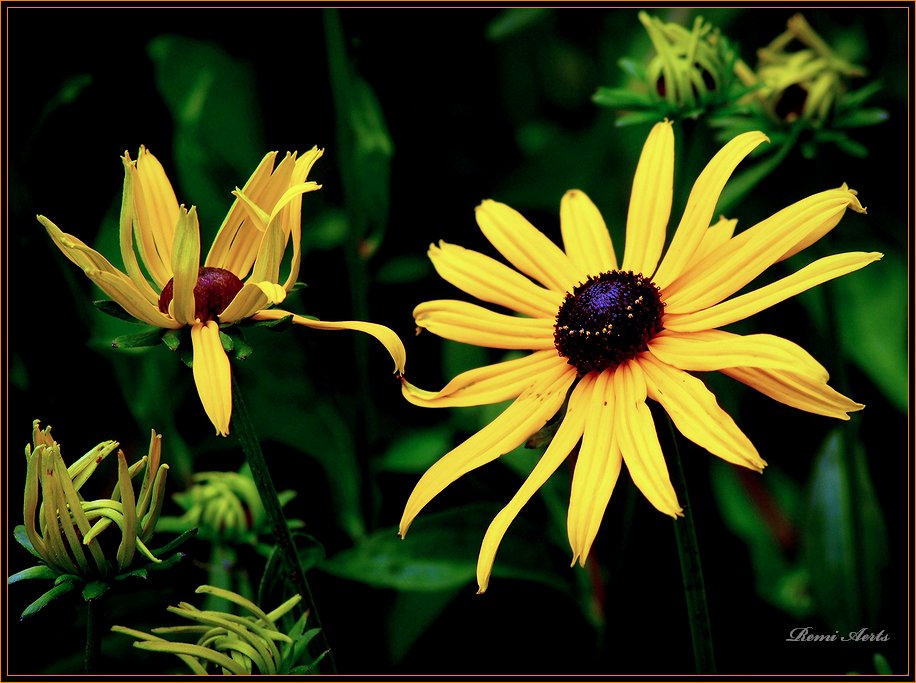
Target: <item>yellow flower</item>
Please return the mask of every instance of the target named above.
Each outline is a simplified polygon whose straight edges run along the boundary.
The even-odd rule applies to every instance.
[[[196,209],[180,206],[161,163],[142,146],[135,162],[126,153],[122,158],[125,174],[120,223],[120,247],[126,273],[117,269],[103,256],[41,215],[37,217],[59,248],[109,296],[136,320],[162,328],[177,329],[189,325],[193,349],[193,375],[203,407],[220,435],[228,435],[232,407],[230,363],[220,339],[219,324],[232,324],[246,319],[278,320],[291,314],[266,308],[281,303],[297,281],[301,258],[301,195],[321,188],[317,183],[305,180],[313,164],[324,152],[316,147],[300,157],[290,152],[277,164],[277,152],[268,152],[243,188],[232,192],[236,197],[204,261],[200,267],[200,233]],[[403,370],[405,353],[400,339],[385,326],[355,321],[327,322],[294,315],[293,323],[318,329],[355,329],[372,335],[382,342],[394,359],[398,372]],[[293,242],[289,273],[281,281],[280,268],[289,243]]]
[[[693,371],[719,371],[795,408],[841,419],[863,407],[829,388],[827,371],[801,347],[785,339],[767,334],[739,335],[717,329],[743,319],[814,286],[880,259],[879,253],[845,253],[822,258],[785,278],[729,299],[771,265],[807,247],[835,227],[847,208],[865,213],[854,192],[845,186],[806,197],[734,237],[735,221],[723,219],[710,226],[720,193],[737,164],[766,138],[759,131],[739,135],[718,152],[697,179],[668,250],[662,258],[673,193],[674,137],[670,122],[655,124],[644,146],[635,175],[627,219],[625,252],[619,263],[601,213],[581,191],[568,191],[559,206],[564,252],[509,206],[488,199],[476,209],[477,222],[485,236],[520,273],[484,254],[442,242],[428,252],[439,275],[468,294],[521,315],[508,315],[458,300],[428,301],[415,308],[417,326],[454,341],[496,348],[532,351],[526,356],[460,373],[439,392],[424,391],[404,381],[403,394],[412,404],[431,407],[468,406],[515,400],[497,419],[444,456],[424,474],[408,499],[399,528],[402,536],[422,508],[455,479],[519,446],[558,412],[573,386],[564,418],[545,453],[513,499],[493,520],[483,541],[476,572],[481,593],[486,589],[498,544],[517,513],[581,440],[568,509],[568,534],[574,562],[584,563],[624,462],[636,486],[658,510],[675,517],[682,513],[670,481],[646,398],[659,402],[683,436],[727,461],[761,471],[766,462]]]

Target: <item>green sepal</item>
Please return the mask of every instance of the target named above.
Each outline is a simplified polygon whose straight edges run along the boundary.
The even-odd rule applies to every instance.
[[[882,90],[883,84],[879,81],[875,81],[854,91],[845,94],[839,103],[838,108],[844,111],[855,109],[864,103],[873,96]]]
[[[43,559],[40,555],[34,548],[30,540],[29,539],[24,525],[17,525],[14,529],[14,539],[32,555],[39,559]]]
[[[127,572],[121,573],[116,576],[115,579],[121,581],[127,579],[136,578],[145,580],[148,579],[148,572],[147,567],[141,567]]]
[[[889,113],[884,109],[875,107],[851,110],[836,116],[833,121],[833,125],[838,128],[855,128],[873,126],[887,121],[889,117]]]
[[[172,568],[186,557],[186,553],[182,552],[178,552],[173,555],[165,559],[158,563],[149,563],[145,568],[148,572],[151,571],[161,572]]]
[[[664,116],[655,110],[648,111],[630,112],[617,117],[614,122],[615,127],[625,127],[631,125],[635,125],[652,122],[657,122]]]
[[[171,351],[175,352],[179,349],[181,341],[182,333],[181,329],[170,329],[161,335],[161,340]]]
[[[128,349],[154,346],[160,343],[163,334],[161,328],[151,327],[141,332],[119,336],[112,340],[110,347],[120,349]]]
[[[272,320],[258,321],[253,323],[254,326],[262,327],[278,331],[284,331],[290,327],[293,318],[293,314],[288,315],[276,320]],[[311,316],[303,316],[307,318]]]
[[[239,326],[234,325],[231,327],[227,328],[225,332],[221,331],[220,334],[224,350],[229,354],[233,354],[236,360],[243,361],[250,357],[255,349],[248,343],[242,330]]]
[[[74,583],[74,584],[82,582],[82,578],[74,574],[65,573],[67,574],[58,574],[55,580],[55,586],[68,582]]]
[[[113,300],[97,300],[92,303],[97,309],[106,314],[122,320],[134,323],[140,322]]]
[[[189,349],[186,347],[182,347],[178,352],[179,357],[184,364],[189,368],[193,368],[193,349]]]
[[[67,581],[54,586],[53,588],[43,594],[24,609],[20,616],[20,619],[25,619],[35,614],[55,599],[73,590],[77,585],[72,581]]]
[[[33,566],[9,576],[7,583],[12,584],[22,580],[37,579],[54,579],[58,576],[58,572],[45,564]]]
[[[225,352],[230,355],[234,349],[234,342],[233,337],[221,330],[219,332],[219,336],[221,344]]]
[[[108,591],[110,587],[108,583],[104,581],[97,580],[88,583],[83,587],[82,594],[84,601],[89,602],[96,600],[101,597],[104,593]]]
[[[296,281],[290,290],[288,291],[293,292],[308,288],[310,286],[306,283],[301,281]]]
[[[643,65],[636,61],[627,57],[623,57],[618,60],[617,64],[626,74],[635,79],[641,81],[645,81],[646,79],[645,67]]]
[[[187,541],[196,536],[198,532],[198,528],[195,527],[184,532],[160,548],[151,549],[152,554],[158,557],[169,553]]]
[[[638,92],[625,88],[599,87],[592,96],[592,102],[600,106],[616,109],[643,109],[653,106],[654,103],[648,94]]]

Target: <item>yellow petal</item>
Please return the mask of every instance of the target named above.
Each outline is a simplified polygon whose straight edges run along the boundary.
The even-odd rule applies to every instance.
[[[215,321],[210,320],[205,323],[198,323],[191,326],[191,336],[193,352],[193,376],[204,409],[216,429],[217,435],[228,436],[232,407],[231,370],[229,359],[224,350],[219,335],[219,327]]]
[[[664,288],[678,276],[690,262],[709,227],[716,204],[727,181],[738,164],[759,145],[768,139],[762,132],[753,131],[738,135],[726,144],[710,161],[697,179],[689,196],[684,213],[665,256],[657,271],[652,277],[653,282],[660,288]]]
[[[292,322],[298,325],[315,329],[326,330],[351,330],[363,332],[372,336],[384,345],[394,361],[396,373],[403,373],[406,361],[406,352],[403,343],[396,333],[387,327],[379,324],[357,321],[320,321],[293,314],[279,309],[261,310],[252,316],[252,320],[278,320],[292,315]]]
[[[141,147],[136,164],[129,166],[133,172],[132,187],[140,250],[144,263],[161,290],[171,276],[172,250],[179,212],[179,205],[172,187],[161,164],[145,147]]]
[[[519,213],[507,205],[487,199],[476,208],[477,223],[486,237],[501,254],[520,271],[553,290],[562,293],[569,291],[578,283],[578,271],[564,252]]]
[[[613,388],[615,396],[614,433],[625,463],[634,483],[656,509],[674,518],[683,514],[669,477],[666,463],[658,438],[651,412],[646,404],[647,390],[646,380],[638,363],[630,362],[619,366],[613,376]]]
[[[136,214],[133,196],[133,174],[129,160],[126,156],[121,158],[124,166],[124,178],[122,194],[122,202],[119,220],[119,239],[122,259],[127,273],[140,292],[152,304],[158,304],[159,291],[152,288],[139,265],[133,245],[134,224],[136,220]]]
[[[122,538],[116,553],[119,569],[124,569],[129,566],[134,556],[137,546],[137,531],[136,504],[134,492],[125,455],[120,449],[117,454],[118,462],[118,490],[120,494],[123,517]]]
[[[516,271],[484,254],[440,241],[438,247],[431,245],[428,254],[435,268],[441,277],[463,291],[481,300],[508,308],[529,316],[554,318],[563,300],[563,294],[537,285]]]
[[[722,217],[718,222],[708,228],[704,233],[701,241],[689,263],[687,264],[686,268],[690,268],[711,253],[726,244],[732,237],[737,224],[737,219],[727,219]]]
[[[626,239],[622,269],[630,270],[650,276],[654,272],[663,248],[673,195],[674,137],[671,123],[665,120],[653,127],[644,145],[634,178],[627,218]]]
[[[569,401],[568,407],[557,432],[542,456],[519,490],[505,507],[498,513],[489,526],[482,543],[477,565],[478,594],[486,591],[498,547],[509,526],[522,508],[568,456],[582,435],[589,403],[593,396],[594,375],[589,375],[582,378],[573,391]]]
[[[250,317],[259,311],[269,306],[281,303],[286,298],[286,290],[280,285],[269,282],[256,282],[254,283],[246,283],[229,304],[219,315],[219,322],[224,323],[233,323]]]
[[[550,319],[537,319],[516,317],[497,313],[471,303],[453,300],[436,300],[422,303],[413,310],[417,325],[439,336],[459,342],[501,349],[527,349],[534,350],[554,348],[554,321]]]
[[[169,308],[175,320],[183,324],[193,324],[196,318],[196,305],[194,293],[198,277],[200,258],[199,226],[195,206],[188,212],[182,207],[179,214],[176,231],[172,262],[173,280],[173,299]]]
[[[862,410],[864,405],[853,401],[833,389],[824,382],[790,372],[757,368],[726,368],[720,372],[753,388],[774,400],[804,411],[844,420],[850,419],[847,413]]]
[[[531,387],[523,392],[504,412],[485,427],[442,457],[424,473],[412,492],[405,506],[398,532],[403,537],[416,516],[432,499],[453,482],[468,472],[492,461],[515,448],[540,429],[559,410],[576,375],[571,367],[556,366],[537,377]]]
[[[542,373],[554,367],[566,365],[565,361],[559,357],[554,349],[535,352],[520,358],[473,369],[458,375],[438,392],[425,391],[402,379],[402,394],[412,404],[424,407],[462,407],[496,403],[516,398],[533,384]]]
[[[765,286],[702,310],[684,314],[664,314],[664,328],[679,331],[690,332],[721,327],[749,317],[778,303],[827,281],[857,270],[882,258],[883,254],[876,252],[850,252],[821,258],[791,275]]]
[[[854,193],[844,186],[839,189],[819,193],[791,205],[740,234],[682,274],[662,291],[668,314],[690,313],[717,304],[751,281],[811,234],[823,235],[838,223],[848,206],[859,212],[863,210]]]
[[[284,254],[286,238],[280,221],[271,221],[262,237],[257,256],[249,281],[266,281],[275,283],[279,282],[279,268]]]
[[[577,268],[579,280],[584,280],[589,276],[616,269],[617,263],[610,236],[604,220],[597,208],[584,192],[577,190],[570,190],[563,196],[560,209],[561,231],[566,253]]]
[[[290,239],[293,244],[293,252],[288,276],[284,284],[284,289],[290,291],[297,281],[301,262],[301,227],[302,199],[301,195],[296,195],[285,209],[288,216],[289,231]],[[315,146],[296,161],[293,173],[294,181],[304,182],[313,165],[323,154],[323,150]],[[321,186],[316,185],[315,189]]]
[[[159,311],[158,307],[151,304],[140,293],[133,282],[122,274],[88,269],[84,271],[89,278],[113,300],[117,303],[129,314],[138,320],[154,326],[170,329],[178,329],[182,324]]]
[[[89,268],[122,275],[126,280],[126,276],[117,269],[102,255],[72,235],[64,232],[55,224],[43,215],[37,215],[37,219],[46,230],[52,240],[69,260],[85,270]]]
[[[663,364],[647,352],[638,357],[637,361],[644,372],[649,397],[659,402],[669,415],[680,432],[687,438],[711,453],[729,462],[761,471],[766,464],[760,457],[752,443],[737,426],[732,418],[719,407],[715,397],[700,380],[683,371]]]
[[[622,456],[613,434],[614,409],[613,371],[608,370],[597,374],[593,391],[587,406],[583,436],[573,476],[567,522],[568,537],[573,552],[572,565],[578,560],[583,567],[595,538],[620,472],[622,463]]]
[[[785,370],[809,377],[814,380],[825,381],[829,378],[828,371],[807,352],[795,343],[777,336],[765,334],[739,335],[719,330],[691,333],[680,333],[666,330],[651,340],[648,345],[649,351],[662,362],[682,370],[693,371],[714,371],[732,367],[752,367]]]

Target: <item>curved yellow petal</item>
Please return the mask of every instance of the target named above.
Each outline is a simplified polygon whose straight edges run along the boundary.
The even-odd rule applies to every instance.
[[[855,194],[845,186],[841,188],[818,193],[789,206],[740,234],[683,273],[661,292],[668,314],[690,313],[719,303],[755,278],[797,245],[803,242],[811,235],[823,235],[839,222],[848,207],[860,212],[864,211]]]
[[[269,306],[282,303],[286,296],[286,290],[280,285],[270,282],[249,282],[244,285],[225,309],[219,315],[219,322],[224,323],[234,323],[252,316],[259,311]]]
[[[147,299],[151,304],[158,304],[159,292],[151,287],[138,262],[133,243],[134,224],[136,220],[136,212],[133,197],[133,174],[129,158],[125,155],[122,159],[124,174],[121,209],[119,219],[119,238],[121,254],[127,273],[138,289]]]
[[[542,373],[559,366],[565,366],[566,362],[553,350],[544,350],[535,352],[519,358],[473,369],[460,374],[453,379],[441,390],[437,392],[425,391],[411,384],[402,378],[402,394],[412,404],[424,407],[463,407],[496,403],[516,398],[533,384]]]
[[[685,372],[664,364],[657,360],[650,353],[642,353],[636,361],[644,372],[649,397],[659,402],[669,415],[681,434],[698,445],[726,461],[760,471],[765,467],[766,463],[760,457],[756,449],[727,413],[719,407],[714,395],[705,386],[703,382]]]
[[[844,420],[849,420],[848,413],[863,409],[864,405],[853,401],[833,389],[824,381],[820,381],[790,372],[760,368],[742,368],[724,368],[721,372],[779,402],[804,411]]]
[[[172,329],[177,329],[183,325],[179,322],[160,312],[157,306],[150,303],[137,289],[135,284],[128,278],[122,274],[102,271],[89,268],[84,271],[89,278],[113,300],[117,303],[129,314],[138,320],[157,327]]]
[[[584,432],[573,475],[567,521],[567,531],[573,555],[571,564],[578,562],[584,566],[619,475],[622,464],[621,452],[613,434],[615,393],[613,387],[613,371],[608,370],[597,374],[591,397],[586,408]]]
[[[582,436],[589,403],[593,396],[594,376],[588,375],[581,379],[571,394],[566,413],[552,441],[522,486],[507,505],[498,513],[489,526],[482,543],[477,565],[478,594],[486,591],[497,549],[509,526],[522,508],[568,456]]]
[[[224,350],[219,336],[219,327],[215,321],[210,320],[205,323],[197,323],[191,326],[191,335],[193,354],[193,376],[204,409],[216,429],[216,433],[221,436],[228,436],[232,407],[231,371],[229,359]]]
[[[133,171],[132,186],[137,229],[141,256],[148,270],[160,289],[164,286],[171,276],[172,252],[179,213],[179,205],[173,189],[163,168],[158,159],[144,147],[141,147],[135,164],[127,164]]]
[[[710,161],[698,177],[689,196],[683,215],[665,256],[657,271],[651,278],[661,290],[682,273],[691,260],[709,227],[715,208],[725,184],[738,164],[768,137],[761,132],[753,131],[738,135],[726,144]]]
[[[285,250],[287,237],[284,233],[284,229],[280,221],[270,221],[262,237],[255,263],[248,281],[266,281],[275,283],[279,282],[279,269]]]
[[[622,270],[631,270],[649,276],[654,272],[664,245],[673,196],[674,150],[674,136],[671,122],[666,121],[655,124],[650,132],[642,151],[634,177],[626,223],[626,241],[622,266]]]
[[[126,276],[117,269],[101,254],[93,249],[71,234],[63,232],[58,226],[43,215],[35,216],[56,245],[67,258],[82,269],[94,269]]]
[[[284,285],[284,289],[290,291],[297,281],[301,263],[301,229],[302,199],[301,195],[296,195],[285,209],[287,216],[285,220],[289,225],[289,235],[294,247],[290,265],[290,271]],[[323,150],[315,146],[296,161],[293,173],[293,179],[300,182],[304,182],[314,164],[323,154]],[[316,184],[315,189],[322,187]]]
[[[767,334],[740,335],[718,330],[683,333],[666,330],[648,342],[649,352],[665,364],[687,371],[714,371],[732,367],[752,367],[782,370],[806,376],[814,380],[826,381],[829,375],[826,369],[806,351],[796,344],[784,338]]]
[[[396,333],[387,327],[379,324],[357,321],[321,321],[308,318],[279,309],[261,310],[252,316],[252,320],[279,320],[291,315],[293,323],[306,327],[322,330],[348,330],[359,331],[370,335],[382,343],[395,362],[395,373],[403,373],[406,361],[406,352],[403,343]]]
[[[442,457],[424,473],[413,490],[406,504],[399,526],[399,533],[403,537],[414,519],[431,500],[449,485],[468,472],[492,461],[517,447],[538,430],[559,410],[565,400],[567,391],[575,378],[575,371],[571,368],[556,367],[544,372],[500,415],[489,424]]]
[[[663,323],[666,329],[684,332],[692,332],[721,327],[746,318],[822,283],[857,270],[882,258],[883,254],[876,252],[850,252],[822,258],[788,276],[770,284],[702,310],[684,314],[665,314]]]
[[[560,209],[561,232],[566,253],[577,268],[580,281],[585,279],[589,276],[616,269],[617,263],[610,235],[601,213],[585,193],[579,190],[570,190],[562,197]]]
[[[486,237],[501,254],[520,271],[553,290],[562,293],[569,291],[579,282],[578,271],[565,253],[518,212],[505,204],[486,199],[476,209],[477,224]]]
[[[704,233],[699,245],[685,268],[690,268],[711,253],[726,244],[732,237],[737,224],[737,219],[728,219],[721,217],[719,221],[709,227]]]
[[[440,241],[438,246],[431,245],[428,254],[436,270],[442,278],[477,299],[502,306],[533,317],[555,318],[563,299],[563,293],[541,287],[516,271],[484,254]]]
[[[194,293],[198,277],[200,258],[200,245],[199,226],[195,206],[188,211],[182,207],[179,214],[172,257],[173,285],[173,298],[170,307],[173,317],[182,324],[193,324],[196,318],[196,303]]]
[[[549,319],[537,319],[517,317],[496,313],[477,305],[457,300],[436,300],[422,303],[415,308],[413,313],[418,326],[444,338],[475,345],[504,349],[527,349],[534,350],[554,348],[554,321]]]
[[[615,397],[614,432],[625,463],[634,483],[656,509],[673,517],[682,516],[682,511],[668,474],[667,465],[658,438],[651,412],[646,404],[647,384],[639,363],[629,362],[618,367],[613,378]]]

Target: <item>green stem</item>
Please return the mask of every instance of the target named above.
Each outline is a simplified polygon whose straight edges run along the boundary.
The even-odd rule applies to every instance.
[[[692,641],[696,673],[701,674],[712,674],[716,672],[716,668],[704,580],[695,526],[693,520],[686,481],[676,437],[672,423],[668,417],[668,423],[673,456],[672,479],[684,509],[684,518],[675,520],[674,527]]]
[[[263,506],[268,516],[281,558],[287,572],[287,578],[293,588],[303,599],[316,626],[321,629],[319,636],[323,641],[333,673],[337,672],[334,656],[327,641],[309,584],[302,568],[293,537],[291,533],[251,420],[236,377],[232,376],[233,408],[232,427],[244,453]]]
[[[101,655],[101,631],[99,623],[101,608],[99,604],[100,598],[99,599],[86,601],[86,638],[84,654],[84,673],[89,674],[97,672],[99,662]]]

